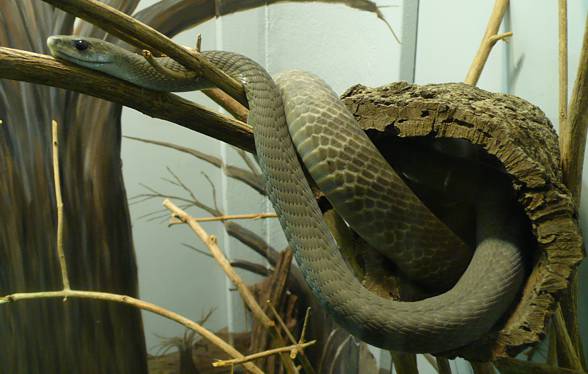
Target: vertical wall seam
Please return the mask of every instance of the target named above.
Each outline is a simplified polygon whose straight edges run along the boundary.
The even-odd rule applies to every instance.
[[[404,0],[402,4],[402,20],[401,39],[402,45],[400,49],[400,64],[399,79],[412,83],[415,81],[417,52],[419,13],[419,0]]]
[[[512,46],[516,41],[512,37],[510,43],[500,43],[504,45],[505,51],[503,59],[504,74],[502,76],[504,80],[502,85],[502,89],[504,93],[512,94],[513,89],[513,85],[511,81],[514,66]],[[512,31],[511,6],[510,8],[510,2],[504,15],[503,21],[501,25],[501,32]]]
[[[225,286],[224,291],[227,308],[227,327],[229,332],[233,332],[235,328],[234,324],[233,305],[232,296],[230,291],[231,285],[230,281],[227,277],[223,277]],[[223,212],[227,213],[230,209],[229,196],[229,180],[224,172],[224,169],[219,169],[220,173],[221,191],[222,200],[221,204]],[[223,16],[217,16],[215,19],[215,49],[219,50],[223,50]],[[231,257],[231,250],[230,239],[227,233],[223,226],[222,233],[223,242],[222,240],[225,255],[230,259]],[[226,164],[228,160],[228,147],[226,143],[218,141],[219,145],[220,156],[224,164]],[[219,4],[215,3],[218,15],[218,9]],[[222,109],[219,105],[216,110],[222,111]]]

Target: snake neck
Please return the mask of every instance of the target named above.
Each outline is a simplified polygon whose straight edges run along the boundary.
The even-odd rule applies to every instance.
[[[203,78],[189,78],[181,79],[164,74],[153,68],[143,56],[129,51],[123,50],[124,52],[117,54],[117,63],[106,66],[104,72],[126,81],[151,90],[167,92],[182,92],[200,90],[214,87],[209,81]],[[169,57],[155,57],[158,64],[169,70],[182,73],[187,72],[186,68]]]

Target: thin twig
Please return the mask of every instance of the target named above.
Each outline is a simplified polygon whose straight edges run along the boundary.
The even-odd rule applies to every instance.
[[[302,329],[300,337],[299,342],[300,343],[304,342],[307,326],[311,312],[311,307],[307,307],[304,320]]]
[[[213,156],[197,150],[193,148],[186,147],[171,143],[129,136],[124,136],[125,138],[156,145],[176,150],[180,152],[186,153],[221,169],[227,176],[240,181],[246,184],[263,195],[265,194],[265,185],[253,162],[247,158],[244,159],[250,170],[245,169],[230,165],[226,165],[219,157]],[[245,154],[247,152],[235,147],[237,149]]]
[[[297,344],[297,342],[295,338],[292,334],[283,320],[275,308],[272,304],[271,300],[267,300],[266,302],[272,313],[274,317],[278,322],[284,332],[292,344]]]
[[[506,32],[492,36],[488,39],[489,42],[494,44],[495,43],[498,41],[503,40],[505,40],[513,36],[513,32],[509,31],[510,32]]]
[[[212,200],[214,207],[215,211],[220,212],[220,208],[219,208],[217,196],[216,187],[212,180],[206,172],[201,171],[201,174],[209,184],[210,188],[211,188]],[[223,214],[218,214],[214,216],[220,216]]]
[[[160,73],[165,76],[167,76],[173,79],[194,79],[199,76],[197,72],[191,71],[180,71],[172,70],[162,65],[153,55],[150,50],[143,50],[142,55],[153,68]]]
[[[193,250],[198,253],[211,258],[214,258],[210,253],[200,249],[194,246],[187,243],[182,243],[182,245],[188,248]]]
[[[167,166],[166,169],[171,176],[175,179],[177,184],[176,185],[180,187],[185,191],[188,193],[192,200],[193,201],[199,201],[196,197],[194,192],[181,180],[181,178],[175,174],[169,166]]]
[[[268,328],[274,326],[274,322],[267,316],[257,302],[247,286],[234,270],[218,246],[216,237],[207,234],[200,224],[194,220],[194,218],[171,202],[172,201],[166,199],[163,204],[172,214],[172,216],[189,225],[193,231],[208,248],[227,276],[237,288],[244,301],[251,310],[254,317],[258,319],[262,324]]]
[[[217,361],[212,364],[215,367],[222,367],[239,365],[247,362],[279,353],[286,352],[292,352],[296,350],[300,351],[307,347],[316,343],[316,340],[314,340],[301,344],[296,344],[288,346],[276,348],[253,354],[245,356],[244,358],[239,358],[228,360],[221,360]]]
[[[252,214],[245,214],[229,215],[225,215],[214,217],[193,218],[195,221],[200,222],[223,221],[232,220],[255,220],[269,218],[275,218],[278,216],[274,213],[254,213]]]
[[[54,184],[57,214],[57,233],[56,244],[62,279],[62,282],[64,290],[70,290],[70,285],[67,264],[63,246],[63,203],[61,191],[61,186],[59,166],[59,152],[58,129],[58,124],[54,119],[52,122],[52,144],[53,164]]]
[[[504,38],[507,33],[498,36],[497,33],[509,3],[509,0],[496,0],[493,10],[479,48],[474,58],[464,81],[467,84],[476,85],[490,53],[492,48],[498,40]],[[511,33],[507,36],[513,35]]]
[[[0,305],[25,300],[55,298],[76,298],[100,300],[121,303],[133,306],[143,310],[146,310],[174,321],[194,331],[232,357],[239,359],[245,357],[240,352],[210,331],[193,321],[179,314],[145,301],[124,295],[102,292],[74,290],[25,293],[16,293],[2,297],[0,297]],[[258,367],[250,363],[245,368],[251,372],[260,374],[264,373]]]
[[[258,165],[252,158],[250,154],[246,152],[241,149],[234,147],[233,147],[238,154],[241,158],[246,164],[248,168],[251,173],[258,177],[262,175],[261,174],[259,170]]]

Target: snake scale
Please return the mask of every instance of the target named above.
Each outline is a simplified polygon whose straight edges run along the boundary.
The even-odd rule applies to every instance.
[[[289,244],[294,250],[297,262],[314,294],[337,321],[356,336],[373,345],[388,349],[409,352],[441,352],[460,347],[480,337],[492,328],[512,303],[520,289],[524,276],[517,225],[513,218],[511,195],[503,187],[489,183],[480,192],[476,210],[477,232],[476,249],[472,256],[465,244],[427,209],[373,147],[350,113],[326,84],[311,74],[299,71],[282,73],[275,82],[264,69],[247,57],[224,51],[201,52],[212,63],[229,75],[243,82],[250,109],[248,121],[253,127],[258,160],[264,176],[268,195],[278,216]],[[342,258],[337,245],[324,220],[300,165],[295,147],[309,172],[338,211],[360,236],[392,261],[410,278],[420,284],[448,290],[438,295],[416,302],[404,302],[383,298],[368,291],[354,276]],[[181,79],[159,72],[141,56],[102,40],[72,36],[51,36],[47,42],[53,56],[87,68],[94,69],[145,88],[160,91],[186,91],[208,88],[212,85],[202,78]],[[157,62],[168,69],[186,72],[183,67],[168,57],[159,57]]]

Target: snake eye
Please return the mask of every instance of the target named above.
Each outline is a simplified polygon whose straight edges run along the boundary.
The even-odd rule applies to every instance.
[[[74,43],[75,48],[80,51],[83,51],[89,48],[90,44],[87,41],[83,40],[75,40]]]

